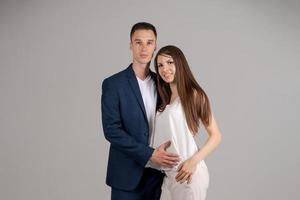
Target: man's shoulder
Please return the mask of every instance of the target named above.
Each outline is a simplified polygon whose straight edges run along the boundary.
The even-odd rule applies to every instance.
[[[128,68],[125,69],[114,74],[108,77],[103,80],[103,83],[109,83],[114,85],[117,84],[117,85],[120,84],[124,83],[125,80],[126,82],[128,75]]]
[[[120,79],[121,78],[122,79],[126,77],[125,74],[126,76],[125,70],[123,70],[121,71],[116,73],[104,79],[104,80],[109,81],[115,81]]]
[[[127,78],[128,74],[128,68],[125,69],[114,74],[104,79],[104,81],[114,82],[118,82],[123,80]]]

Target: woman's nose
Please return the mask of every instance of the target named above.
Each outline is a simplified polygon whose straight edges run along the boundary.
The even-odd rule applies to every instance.
[[[167,67],[165,66],[166,65],[162,66],[162,71],[165,72],[167,71]]]

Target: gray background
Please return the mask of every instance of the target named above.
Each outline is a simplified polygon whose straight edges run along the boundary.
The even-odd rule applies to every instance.
[[[75,1],[58,0],[46,1],[31,0],[25,1],[2,1],[0,3],[0,132],[0,200],[54,200],[110,199],[110,189],[105,184],[105,176],[109,143],[103,137],[100,115],[100,107],[101,83],[104,78],[128,66],[131,61],[129,46],[129,32],[132,25],[139,21],[147,21],[154,24],[158,31],[158,48],[171,43],[183,50],[196,77],[209,96],[223,136],[222,145],[206,160],[209,168],[211,181],[207,200],[300,199],[299,185],[300,171],[299,173],[300,156],[297,147],[300,141],[300,126],[298,114],[300,106],[300,1],[185,1],[101,1],[97,0]]]

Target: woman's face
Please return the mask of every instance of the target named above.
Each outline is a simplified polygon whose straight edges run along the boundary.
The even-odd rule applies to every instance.
[[[157,58],[157,62],[158,72],[161,78],[167,83],[175,83],[175,77],[176,69],[174,61],[172,57],[168,55],[159,55]]]

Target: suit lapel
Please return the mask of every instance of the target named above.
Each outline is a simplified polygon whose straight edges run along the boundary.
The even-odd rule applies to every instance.
[[[157,85],[157,74],[150,70],[150,74],[153,81],[154,81],[156,94],[157,99],[156,97],[156,103],[155,101],[156,105],[156,110],[157,110],[159,105],[160,105],[161,100],[158,92]]]
[[[132,90],[136,97],[140,107],[141,107],[142,110],[144,115],[145,120],[148,121],[147,118],[146,112],[145,109],[144,104],[140,90],[137,80],[137,79],[132,68],[132,65],[130,65],[127,69],[128,78],[129,84],[130,85]]]

